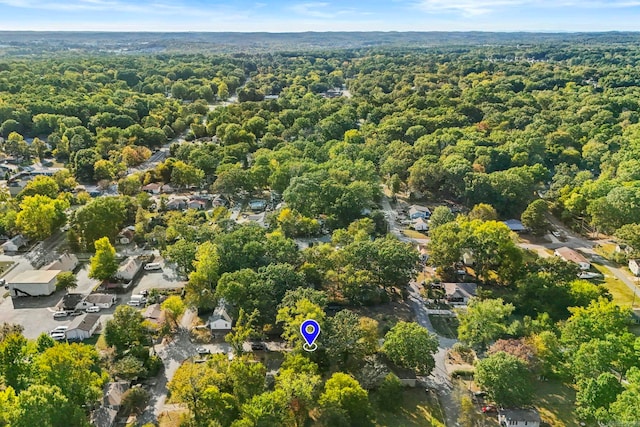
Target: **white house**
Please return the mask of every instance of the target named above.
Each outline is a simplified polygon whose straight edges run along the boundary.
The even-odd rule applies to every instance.
[[[156,194],[154,195],[160,194],[162,188],[162,184],[156,183],[151,183],[142,187],[142,190],[150,194]]]
[[[445,298],[450,304],[457,305],[464,305],[468,304],[469,300],[473,297],[477,296],[477,284],[473,283],[444,283],[443,285],[445,292]]]
[[[187,205],[189,209],[203,210],[206,206],[206,204],[203,200],[192,199],[188,201]]]
[[[119,266],[118,270],[115,275],[115,278],[125,281],[131,281],[142,268],[142,264],[139,260],[134,257],[129,257],[124,263]]]
[[[423,206],[417,205],[411,205],[408,212],[410,220],[414,220],[420,218],[427,219],[431,216],[431,212],[429,208]]]
[[[171,210],[183,210],[187,208],[188,204],[188,198],[184,196],[176,196],[171,198],[170,198],[168,202],[166,204],[166,209]]]
[[[108,309],[114,305],[116,301],[116,296],[109,294],[90,294],[83,300],[88,303],[92,306],[97,306],[104,309]]]
[[[541,422],[540,414],[534,409],[503,409],[498,412],[498,421],[501,427],[539,427]]]
[[[27,244],[27,240],[21,235],[17,235],[11,239],[1,245],[2,248],[5,253],[13,252],[17,252],[19,250]]]
[[[566,247],[562,247],[555,250],[554,254],[568,262],[572,262],[579,265],[581,270],[589,270],[591,266],[590,262],[582,255],[576,251],[570,248]]]
[[[66,338],[69,340],[79,340],[81,341],[90,338],[96,331],[100,325],[100,320],[101,316],[98,314],[85,314],[78,316],[70,323],[66,333]]]
[[[30,296],[46,296],[50,295],[55,291],[56,285],[56,276],[62,271],[58,270],[28,270],[19,274],[8,282],[11,297]]]
[[[223,303],[218,305],[209,319],[209,325],[212,332],[224,332],[232,330],[232,319],[228,313]]]
[[[640,259],[630,259],[628,263],[628,266],[631,272],[636,276],[640,276]]]
[[[415,220],[414,220],[412,225],[415,231],[427,231],[429,230],[429,226],[427,222],[422,218],[420,217]]]
[[[46,270],[58,270],[66,272],[72,271],[76,268],[78,264],[78,260],[75,254],[70,254],[67,252],[59,256],[57,260],[54,261],[45,267],[43,268]]]

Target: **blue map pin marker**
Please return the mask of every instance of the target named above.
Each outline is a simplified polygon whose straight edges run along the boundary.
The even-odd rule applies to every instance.
[[[304,321],[301,325],[300,330],[303,337],[305,341],[305,344],[303,344],[303,348],[305,351],[312,352],[317,349],[317,345],[315,342],[317,338],[320,333],[320,327],[317,321],[310,319]]]

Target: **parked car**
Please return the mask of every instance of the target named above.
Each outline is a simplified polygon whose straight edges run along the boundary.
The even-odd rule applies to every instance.
[[[74,317],[78,316],[83,314],[83,312],[79,310],[76,310],[70,313],[70,315]]]
[[[261,342],[253,342],[255,343],[251,343],[251,347],[252,351],[260,351],[267,350],[266,344]]]
[[[555,230],[554,230],[551,232],[554,237],[559,238],[561,237],[561,233],[559,231]]]
[[[53,314],[53,318],[63,318],[68,316],[69,314],[69,312],[67,311],[58,311]]]
[[[50,331],[50,335],[52,335],[58,333],[64,333],[68,330],[68,326],[58,326]]]
[[[50,335],[52,339],[57,340],[64,340],[66,336],[67,335],[63,332],[55,332],[57,333],[53,333]]]
[[[483,413],[493,413],[497,412],[497,410],[496,406],[492,405],[486,405],[481,407],[481,409]]]
[[[598,278],[602,277],[602,274],[593,272],[588,272],[584,271],[586,272],[581,272],[578,274],[578,278],[583,279],[591,279]]]
[[[208,354],[210,354],[211,353],[209,349],[202,347],[197,347],[196,350],[197,353],[201,355]]]
[[[88,313],[96,313],[100,312],[100,307],[98,306],[90,306],[92,307],[88,307],[85,311]]]
[[[4,278],[0,278],[0,286],[2,286],[6,285],[6,280]]]
[[[149,263],[144,266],[144,270],[148,271],[161,270],[161,266],[160,263]]]

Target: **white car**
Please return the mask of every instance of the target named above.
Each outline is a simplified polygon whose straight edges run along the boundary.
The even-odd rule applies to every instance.
[[[68,326],[58,326],[50,331],[50,334],[60,333],[64,333],[68,330]]]
[[[66,334],[63,332],[55,332],[57,333],[53,333],[50,335],[52,339],[57,340],[63,340],[66,338]]]
[[[578,274],[578,278],[583,279],[591,279],[598,278],[602,277],[602,274],[593,272],[581,272]]]
[[[53,314],[53,318],[63,318],[68,316],[70,314],[66,311],[58,311]]]
[[[88,313],[96,313],[100,312],[100,307],[98,306],[90,306],[92,307],[88,307],[85,311]]]

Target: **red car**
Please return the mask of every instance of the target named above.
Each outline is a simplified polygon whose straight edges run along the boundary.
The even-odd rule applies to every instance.
[[[481,407],[481,409],[483,413],[492,413],[497,412],[497,410],[496,406],[492,405],[486,405]]]

